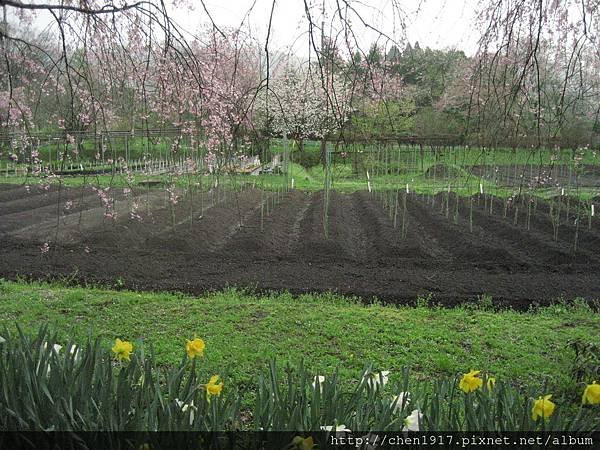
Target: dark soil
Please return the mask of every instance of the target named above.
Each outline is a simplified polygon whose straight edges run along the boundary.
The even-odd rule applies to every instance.
[[[89,189],[62,188],[59,198],[56,188],[45,191],[34,188],[0,186],[0,278],[59,279],[144,290],[171,290],[197,294],[233,286],[259,291],[286,290],[296,294],[331,291],[394,303],[414,303],[419,296],[449,306],[478,299],[482,294],[491,296],[494,304],[522,309],[580,297],[590,301],[600,298],[600,220],[598,216],[574,226],[571,210],[567,216],[565,205],[556,240],[549,214],[549,203],[540,200],[528,210],[527,202],[509,204],[491,197],[456,198],[452,193],[430,197],[408,194],[404,210],[403,193],[399,193],[398,210],[386,211],[374,197],[364,191],[347,195],[331,192],[327,218],[327,237],[324,232],[324,194],[292,191],[284,195],[250,189],[237,193],[215,192],[183,196],[172,206],[163,190],[114,191],[108,193],[116,219],[105,216],[107,211],[96,192]],[[51,250],[43,255],[39,247],[47,241]]]

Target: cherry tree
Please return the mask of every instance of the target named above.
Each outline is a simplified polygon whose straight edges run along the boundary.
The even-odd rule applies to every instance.
[[[597,82],[590,68],[597,66],[600,55],[598,39],[600,35],[600,0],[575,0],[516,0],[508,2],[495,0],[482,3],[478,18],[482,35],[471,87],[472,104],[480,110],[477,119],[483,127],[491,126],[497,130],[492,132],[492,140],[497,142],[505,137],[507,127],[519,138],[534,137],[533,145],[539,147],[548,141],[557,138],[567,123],[568,113],[577,102],[586,115],[590,114],[589,105],[595,102],[596,106],[590,115],[599,117]]]
[[[323,140],[338,137],[351,118],[355,88],[354,81],[342,68],[345,62],[339,57],[336,62],[338,66],[336,71],[328,70],[324,79],[318,64],[302,64],[288,59],[274,75],[268,89],[263,89],[255,105],[258,119],[269,132],[279,136],[286,136],[295,140],[300,150],[303,150],[304,140],[311,138]]]
[[[200,50],[199,59],[207,78],[206,87],[203,92],[202,128],[206,141],[207,149],[222,163],[229,160],[233,156],[238,156],[242,149],[241,144],[245,138],[246,131],[253,126],[252,119],[252,106],[263,82],[259,69],[258,58],[254,41],[245,33],[240,30],[229,30],[225,38],[213,30],[209,35],[209,44]]]

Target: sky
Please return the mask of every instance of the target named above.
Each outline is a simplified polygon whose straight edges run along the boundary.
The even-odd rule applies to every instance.
[[[402,8],[407,18],[406,36],[412,45],[417,40],[422,48],[427,47],[438,49],[451,48],[463,49],[469,55],[474,54],[477,48],[477,38],[472,26],[477,0],[361,0],[351,2],[366,22],[398,40],[405,35],[400,30],[394,10],[394,2]],[[252,29],[252,34],[263,42],[267,34],[268,24],[272,0],[205,0],[205,5],[217,25],[225,27],[237,27],[243,22]],[[271,40],[274,48],[291,48],[300,56],[307,56],[309,45],[307,34],[308,23],[305,17],[303,0],[277,0],[273,16]],[[195,31],[204,16],[204,10],[198,1],[194,12],[182,10],[174,11],[173,18],[188,31]],[[365,49],[377,38],[377,34],[363,26],[358,19],[354,18],[354,29],[361,44]],[[313,6],[313,19],[320,25],[322,0],[307,0]],[[330,22],[336,0],[326,0],[326,31]]]
[[[463,50],[468,55],[474,55],[477,49],[477,35],[472,25],[478,0],[325,0],[326,34],[335,34],[330,26],[336,3],[342,4],[346,1],[353,6],[365,22],[399,42],[409,41],[413,45],[417,40],[422,48],[446,49],[453,48]],[[308,23],[305,16],[304,0],[276,0],[273,16],[269,50],[290,51],[303,59],[309,55]],[[263,46],[266,37],[272,0],[205,0],[205,4],[215,23],[222,28],[236,28],[243,24]],[[199,0],[187,0],[194,8],[171,7],[171,17],[188,32],[195,34],[209,21]],[[352,29],[363,51],[367,51],[371,43],[378,39],[378,34],[362,24],[356,15],[352,20]],[[307,0],[314,20],[320,27],[322,18],[321,11],[323,0]],[[47,12],[39,12],[34,22],[35,29],[41,30],[54,22]],[[406,23],[405,31],[400,27],[394,5],[401,7]],[[43,0],[31,0],[32,3],[48,3]],[[385,44],[384,39],[379,42]]]

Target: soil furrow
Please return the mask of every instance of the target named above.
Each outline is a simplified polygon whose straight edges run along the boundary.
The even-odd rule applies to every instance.
[[[223,200],[214,204],[208,195],[183,196],[172,210],[163,190],[134,190],[126,200],[122,191],[114,189],[116,220],[105,217],[105,210],[99,199],[78,188],[69,188],[75,210],[61,218],[59,239],[54,241],[56,218],[53,206],[31,208],[37,200],[24,195],[20,202],[11,203],[10,208],[22,205],[10,223],[0,216],[0,226],[11,227],[20,219],[19,227],[0,236],[0,278],[71,279],[76,281],[114,285],[135,289],[183,291],[198,294],[228,286],[254,289],[260,291],[285,289],[293,293],[333,291],[361,297],[367,301],[374,297],[388,302],[411,303],[419,296],[433,295],[433,300],[449,306],[490,294],[495,304],[526,309],[533,303],[547,304],[559,299],[570,300],[579,297],[592,301],[599,298],[600,286],[598,254],[600,249],[594,230],[581,238],[585,246],[578,260],[565,261],[568,243],[551,241],[547,228],[536,229],[546,221],[541,203],[531,230],[526,231],[521,214],[516,227],[495,204],[493,216],[488,215],[483,201],[473,209],[473,233],[469,231],[468,200],[461,200],[456,224],[453,219],[455,204],[451,195],[448,218],[444,208],[444,194],[436,198],[435,208],[430,207],[429,198],[409,193],[404,210],[404,192],[400,193],[395,228],[393,218],[376,196],[363,191],[350,194],[330,193],[327,236],[323,228],[324,193],[288,192],[274,206],[271,200],[261,223],[260,202],[275,193],[252,189],[219,195]],[[137,202],[141,222],[130,217],[132,202]],[[39,245],[49,239],[50,252],[43,254]]]
[[[325,235],[324,216],[324,193],[322,191],[312,194],[311,203],[307,209],[304,218],[300,221],[299,240],[293,251],[294,258],[304,261],[324,261],[333,263],[337,260],[352,260],[352,254],[341,245],[341,243],[336,241],[334,237],[339,236],[339,230],[334,223],[328,223],[327,232],[327,236]],[[329,218],[335,214],[336,202],[331,200],[329,208]]]
[[[595,253],[600,247],[600,240],[582,228],[578,231],[579,235],[578,251],[573,255],[573,237],[574,229],[569,230],[567,225],[562,225],[559,231],[559,240],[554,242],[553,229],[550,223],[545,223],[541,217],[543,213],[535,211],[533,205],[531,207],[529,223],[530,227],[528,231],[526,227],[527,221],[527,207],[522,206],[517,220],[517,225],[514,225],[514,207],[508,210],[504,218],[504,202],[498,199],[489,199],[486,207],[483,201],[479,202],[479,207],[474,200],[473,214],[477,214],[481,221],[488,221],[493,223],[483,228],[490,234],[496,234],[524,249],[533,255],[530,259],[532,263],[551,265],[558,265],[576,263],[580,264],[599,263],[600,261]],[[463,200],[462,211],[466,209],[468,214],[468,200]],[[493,214],[489,215],[489,203],[494,200]],[[561,235],[566,239],[560,239]]]
[[[98,197],[90,196],[84,205],[79,205],[79,209],[61,217],[58,227],[58,235],[57,228],[56,212],[39,223],[28,222],[26,226],[11,231],[9,234],[19,239],[31,239],[35,241],[57,240],[63,243],[85,242],[90,243],[103,243],[108,236],[108,242],[118,242],[110,239],[110,235],[123,221],[136,222],[129,218],[130,204],[135,201],[141,202],[141,195],[125,199],[121,191],[114,194],[115,196],[110,203],[112,212],[116,213],[117,221],[106,216],[107,210]],[[160,201],[160,197],[155,195],[151,197],[152,209]],[[121,230],[117,235],[124,237]],[[119,239],[120,245],[123,240]],[[144,193],[144,202],[146,198]]]
[[[523,262],[512,255],[503,247],[491,245],[488,241],[474,234],[470,233],[468,228],[453,223],[439,212],[438,206],[433,209],[412,197],[409,201],[411,213],[422,226],[428,235],[432,236],[443,249],[452,256],[454,267],[476,266],[491,270],[510,270]],[[440,205],[439,200],[436,205]]]
[[[380,205],[370,196],[366,193],[356,193],[352,195],[364,235],[368,236],[367,257],[373,259],[378,259],[389,263],[400,262],[396,260],[430,261],[435,251],[424,245],[423,235],[417,232],[418,223],[409,220],[409,211],[406,212],[405,231],[404,238],[402,234],[402,224],[404,212],[402,205],[402,194],[399,193],[397,218],[397,228],[393,227],[393,221]]]
[[[266,204],[261,210],[260,205],[249,219],[245,221],[243,227],[239,228],[223,248],[224,252],[228,254],[236,253],[243,257],[263,259],[276,259],[288,256],[292,253],[294,243],[296,243],[299,230],[299,223],[303,218],[310,203],[310,196],[297,191],[291,191],[267,213]]]

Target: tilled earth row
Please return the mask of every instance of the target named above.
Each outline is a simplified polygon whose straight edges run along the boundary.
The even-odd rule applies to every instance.
[[[344,194],[331,191],[327,217],[324,213],[324,194],[293,191],[283,195],[251,189],[237,193],[216,191],[183,196],[173,204],[163,190],[109,191],[103,196],[90,188],[52,188],[48,190],[0,185],[0,278],[61,279],[146,290],[172,290],[198,294],[233,286],[260,291],[287,290],[295,294],[330,291],[396,303],[411,303],[421,296],[449,306],[491,295],[495,304],[519,309],[579,297],[590,301],[600,298],[600,221],[595,217],[576,226],[566,212],[556,233],[544,202],[534,208],[507,211],[499,198],[460,198],[443,194],[433,197],[399,194],[398,208],[389,212],[368,192]],[[51,250],[44,254],[39,248],[47,241]]]

